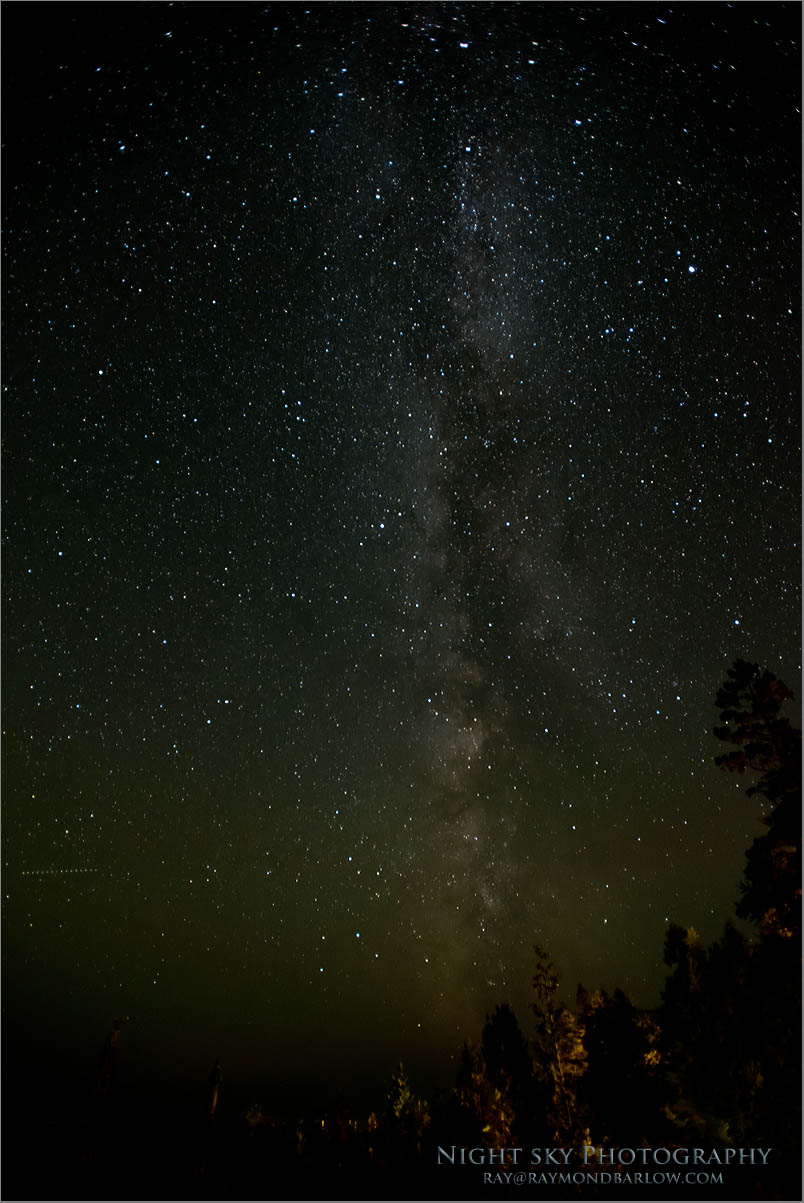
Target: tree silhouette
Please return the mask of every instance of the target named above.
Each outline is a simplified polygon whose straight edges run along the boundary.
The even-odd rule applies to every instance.
[[[492,1081],[482,1052],[470,1049],[465,1045],[463,1050],[460,1070],[455,1090],[455,1094],[465,1127],[473,1142],[491,1147],[510,1147],[513,1143],[513,1130],[515,1115],[510,1096],[510,1081],[503,1071],[496,1082]]]
[[[596,1143],[609,1144],[662,1140],[667,1123],[663,1110],[667,1095],[663,1059],[659,1049],[660,1030],[654,1019],[639,1012],[620,989],[616,989],[612,998],[603,990],[590,996],[580,991],[587,1065],[579,1091],[587,1109],[589,1127]]]
[[[747,790],[748,795],[760,794],[773,807],[762,819],[769,831],[756,838],[746,854],[746,865],[737,915],[757,922],[763,935],[785,938],[797,937],[801,929],[801,734],[781,712],[781,707],[795,695],[767,669],[761,673],[757,665],[738,659],[728,671],[728,678],[715,697],[723,725],[713,729],[717,738],[733,745],[736,749],[715,758],[715,764],[727,771],[741,773],[747,770],[759,774],[759,780]]]
[[[493,1087],[502,1092],[514,1115],[513,1127],[514,1143],[521,1144],[532,1137],[547,1108],[549,1097],[534,1075],[533,1060],[515,1014],[506,1002],[497,1006],[491,1016],[487,1015],[482,1035],[481,1050],[489,1081]]]
[[[800,734],[781,711],[793,693],[770,672],[746,661],[736,660],[716,697],[722,725],[714,729],[715,736],[732,747],[715,760],[724,771],[756,775],[747,792],[766,800],[765,833],[757,837],[747,852],[737,916],[757,922],[760,938],[749,939],[728,923],[722,938],[707,949],[694,929],[670,925],[665,939],[665,960],[672,971],[665,984],[659,1016],[668,1083],[673,1093],[664,1110],[682,1142],[723,1141],[748,1147],[772,1136],[779,1167],[778,1183],[763,1190],[790,1193],[789,1168],[797,1163],[800,1149],[800,957],[799,953],[801,833]]]
[[[430,1115],[427,1101],[414,1094],[410,1087],[404,1064],[400,1062],[398,1070],[394,1072],[387,1099],[386,1120],[390,1131],[403,1142],[415,1146],[417,1153],[421,1153],[422,1141],[425,1130],[430,1124]]]
[[[535,1065],[537,1077],[550,1089],[551,1103],[548,1115],[552,1138],[559,1142],[572,1143],[581,1136],[576,1087],[585,1067],[585,1053],[582,1037],[582,1028],[577,1017],[558,999],[559,978],[545,951],[536,944],[537,969],[532,981],[536,997],[531,1007],[536,1018]]]
[[[750,941],[728,923],[722,938],[706,949],[694,933],[671,924],[665,943],[665,960],[673,971],[665,984],[659,1016],[672,1096],[665,1111],[677,1130],[677,1139],[685,1142],[724,1141],[747,1147],[773,1136],[774,1148],[793,1153],[800,1138],[799,1074],[800,1058],[800,1003],[798,995],[799,970],[789,952],[790,941]]]

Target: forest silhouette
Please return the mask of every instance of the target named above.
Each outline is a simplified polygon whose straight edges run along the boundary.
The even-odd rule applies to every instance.
[[[721,771],[746,775],[748,792],[762,800],[764,832],[749,846],[735,917],[754,926],[747,931],[728,921],[720,938],[707,947],[693,927],[669,926],[663,944],[667,975],[658,1008],[637,1008],[622,991],[578,989],[571,1005],[561,996],[559,971],[541,946],[533,950],[531,1014],[521,1021],[504,1000],[488,1015],[475,1043],[464,1045],[454,1086],[437,1097],[423,1098],[401,1063],[369,1115],[355,1113],[347,1102],[289,1123],[271,1104],[227,1109],[226,1062],[201,1070],[197,1109],[180,1115],[170,1103],[129,1089],[119,1068],[121,1023],[116,1020],[99,1056],[96,1090],[67,1109],[47,1106],[47,1082],[42,1082],[39,1106],[4,1097],[3,1197],[68,1199],[433,1198],[524,1197],[520,1187],[484,1185],[479,1167],[438,1155],[440,1150],[537,1148],[772,1149],[766,1164],[733,1166],[720,1186],[622,1185],[614,1192],[591,1172],[585,1184],[542,1186],[537,1193],[548,1198],[800,1198],[801,928],[801,735],[782,711],[794,695],[780,680],[756,665],[737,659],[715,699],[721,719],[713,734],[728,749],[714,759]]]

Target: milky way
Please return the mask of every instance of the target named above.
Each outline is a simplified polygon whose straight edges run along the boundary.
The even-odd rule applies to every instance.
[[[88,1042],[117,1010],[138,1014],[140,1039],[187,1063],[210,1041],[234,1063],[290,1064],[302,1038],[324,1056],[333,1024],[360,1039],[379,1077],[401,1056],[447,1060],[498,1000],[526,1009],[535,940],[548,947],[568,986],[624,985],[645,1006],[659,998],[663,932],[671,919],[715,936],[732,912],[746,847],[761,828],[755,802],[713,766],[714,694],[737,655],[762,663],[794,686],[798,670],[799,267],[797,7],[784,5],[460,5],[166,6],[75,6],[53,18],[52,44],[33,62],[26,47],[34,14],[14,8],[6,170],[5,615],[5,916],[11,1014],[34,1015],[43,990],[81,1014]]]

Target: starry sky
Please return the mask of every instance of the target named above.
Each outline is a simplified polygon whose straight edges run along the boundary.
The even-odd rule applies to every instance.
[[[364,1078],[386,1081],[399,1057],[450,1082],[449,1059],[497,1001],[512,1002],[526,1030],[534,941],[547,947],[567,989],[622,986],[644,1007],[660,999],[663,931],[675,920],[713,940],[733,913],[746,847],[760,831],[758,801],[714,767],[715,693],[736,656],[761,663],[798,689],[800,604],[799,5],[789,4],[143,4],[6,5],[5,197],[3,890],[6,1034],[94,1057],[114,1015],[131,1016],[123,1046],[166,1078],[205,1074],[217,1054],[228,1073],[310,1093]]]

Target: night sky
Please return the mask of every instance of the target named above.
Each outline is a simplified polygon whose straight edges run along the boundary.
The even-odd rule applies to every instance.
[[[133,1074],[202,1081],[218,1055],[228,1082],[264,1082],[260,1097],[318,1095],[362,1081],[386,1082],[399,1059],[449,1086],[463,1039],[477,1040],[487,1009],[509,1000],[527,1033],[534,941],[546,947],[567,989],[622,986],[641,1007],[659,1002],[664,931],[672,920],[714,939],[733,913],[747,845],[762,831],[760,801],[715,767],[716,692],[738,655],[767,667],[799,691],[800,6],[793,4],[7,4],[5,11],[5,179],[3,887],[6,1038],[91,1067],[114,1016],[130,1016],[121,1047]]]

